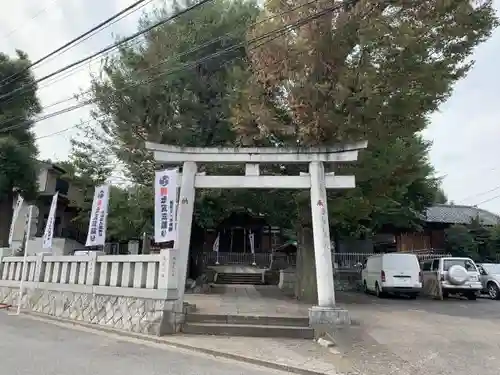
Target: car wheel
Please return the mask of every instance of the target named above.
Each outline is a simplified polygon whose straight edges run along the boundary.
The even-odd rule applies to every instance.
[[[408,295],[409,299],[416,299],[417,298],[417,294],[410,294]]]
[[[363,283],[363,290],[365,294],[368,294],[369,292],[366,281],[366,279]]]
[[[500,299],[500,290],[496,284],[492,282],[490,282],[487,287],[490,298],[496,300]]]
[[[380,288],[378,283],[376,283],[375,288],[375,293],[378,298],[382,298],[383,297],[383,293]]]
[[[473,293],[468,293],[467,295],[467,299],[470,300],[476,300],[477,298],[477,296],[475,292],[471,292]]]
[[[443,291],[442,294],[443,299],[447,299],[449,298],[449,294],[448,291]]]

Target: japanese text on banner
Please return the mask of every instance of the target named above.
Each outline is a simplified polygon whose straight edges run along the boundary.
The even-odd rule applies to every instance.
[[[106,222],[108,210],[109,194],[109,185],[104,185],[96,187],[93,202],[89,225],[89,229],[86,244],[86,246],[97,246],[102,245],[104,247],[106,235]]]
[[[164,242],[175,241],[177,232],[176,223],[176,214],[175,216],[177,201],[177,178],[178,172],[176,168],[172,170],[155,171],[155,242],[160,243]]]
[[[57,206],[58,196],[58,192],[56,192],[53,197],[49,212],[48,218],[44,232],[42,244],[42,248],[47,249],[52,248],[52,242],[53,238],[54,230],[55,219]]]

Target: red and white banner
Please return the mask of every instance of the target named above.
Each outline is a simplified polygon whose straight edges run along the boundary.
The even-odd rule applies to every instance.
[[[103,185],[95,188],[95,191],[90,218],[88,235],[85,246],[105,246],[107,220],[109,197],[109,185]]]
[[[44,232],[42,243],[42,248],[47,249],[52,247],[52,241],[53,237],[56,212],[58,197],[58,192],[56,192],[53,197],[49,212],[48,218]]]
[[[176,220],[177,192],[177,187],[178,169],[170,169],[172,170],[155,171],[155,213],[154,224],[155,242],[158,243],[167,242],[176,240],[177,231]]]

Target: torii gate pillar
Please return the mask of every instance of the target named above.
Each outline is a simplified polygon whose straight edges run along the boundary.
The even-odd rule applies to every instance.
[[[339,147],[305,148],[192,148],[165,145],[147,142],[146,147],[153,152],[157,163],[183,166],[179,199],[178,238],[176,246],[179,250],[178,277],[180,307],[183,302],[190,243],[192,221],[194,209],[195,188],[257,188],[274,189],[278,188],[297,189],[309,188],[311,196],[311,207],[318,295],[318,305],[312,307],[309,311],[310,324],[343,324],[351,322],[346,311],[336,306],[334,285],[332,256],[328,214],[326,189],[346,189],[355,187],[355,176],[336,176],[332,173],[325,174],[324,163],[346,162],[357,161],[358,151],[367,147],[367,141]],[[276,164],[309,164],[309,173],[298,176],[277,176],[259,175],[259,163]],[[203,173],[197,173],[197,163],[245,164],[245,176],[208,176]]]

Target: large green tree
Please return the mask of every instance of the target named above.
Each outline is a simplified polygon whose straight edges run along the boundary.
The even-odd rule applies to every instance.
[[[41,108],[36,93],[37,88],[31,71],[26,69],[30,63],[26,54],[17,50],[17,55],[14,59],[0,52],[0,187],[0,247],[7,246],[15,194],[19,193],[27,199],[33,199],[37,192],[37,174],[38,170],[36,161],[37,149],[32,128],[32,118],[41,111]]]
[[[123,162],[130,177],[137,183],[150,183],[152,179],[151,155],[144,150],[145,140],[170,144],[198,146],[221,145],[235,142],[229,114],[235,82],[246,68],[245,49],[241,48],[226,52],[222,51],[227,47],[240,43],[245,40],[247,26],[257,14],[256,4],[249,1],[216,0],[192,11],[146,34],[144,42],[138,46],[128,46],[121,49],[117,57],[109,60],[103,70],[103,74],[92,81],[92,97],[96,103],[95,115],[112,150],[119,160]],[[161,9],[140,22],[141,29],[168,15],[167,9]],[[217,53],[221,55],[204,61],[198,61],[205,56]],[[235,59],[235,64],[225,66],[226,59]],[[174,12],[179,9],[181,5],[174,5]],[[186,6],[192,5],[195,1],[188,1]]]
[[[454,83],[464,77],[473,64],[469,58],[475,46],[488,38],[497,22],[491,1],[449,0],[419,1],[414,2],[375,0],[344,1],[333,6],[327,2],[310,3],[291,12],[302,2],[269,0],[261,17],[275,15],[273,19],[251,30],[250,39],[325,10],[322,16],[278,38],[269,39],[267,43],[251,52],[253,75],[242,94],[234,116],[236,128],[244,135],[268,137],[269,133],[282,140],[283,145],[326,145],[364,139],[369,140],[369,148],[361,153],[359,163],[354,166],[342,166],[341,174],[355,173],[358,187],[346,192],[329,194],[330,220],[337,230],[353,233],[379,228],[388,222],[400,227],[418,225],[420,211],[435,201],[438,184],[427,156],[429,145],[418,135],[427,125],[429,115],[450,96]],[[299,296],[314,299],[314,262],[310,236],[298,236],[306,242],[300,248],[300,269]],[[308,227],[308,200],[298,194],[297,199],[302,227]]]
[[[94,115],[101,126],[86,131],[102,146],[105,153],[112,154],[124,165],[127,178],[144,187],[151,187],[154,168],[151,154],[144,149],[144,142],[148,141],[187,146],[239,145],[232,119],[232,107],[239,94],[238,90],[250,76],[246,50],[243,46],[249,26],[260,13],[256,3],[250,0],[215,0],[164,25],[147,34],[142,45],[123,47],[117,57],[109,60],[105,66],[101,75],[93,80],[91,95],[96,104]],[[255,212],[273,214],[272,221],[283,222],[288,221],[290,194],[281,192],[282,200],[260,191],[240,191],[213,190],[197,192],[196,221],[203,226],[212,226],[232,210],[241,208],[250,209]],[[219,166],[201,166],[209,172],[230,173],[242,173],[242,167]],[[161,9],[140,22],[139,28],[144,28],[167,14],[167,10]],[[145,210],[151,212],[153,199],[142,203]],[[228,48],[236,45],[243,45],[238,48]]]
[[[110,183],[110,198],[107,222],[107,240],[112,241],[118,241],[139,238],[144,231],[151,232],[153,212],[153,203],[152,189],[138,184],[132,184],[119,174],[113,157],[93,142],[73,140],[71,153],[68,161],[58,162],[59,166],[66,170],[65,178],[77,186],[82,191],[83,199],[76,202],[69,202],[72,206],[78,209],[78,215],[73,219],[75,225],[80,228],[88,228],[95,187],[106,183]]]

